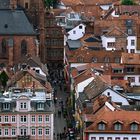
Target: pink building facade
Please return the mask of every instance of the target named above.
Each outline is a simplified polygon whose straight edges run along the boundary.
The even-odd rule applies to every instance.
[[[0,105],[0,139],[8,139],[12,140],[16,139],[21,140],[19,139],[25,140],[23,139],[30,140],[53,140],[54,120],[53,111],[54,113],[54,108],[51,100],[46,100],[45,95],[45,94],[41,93],[41,95],[32,96],[32,93],[19,93],[18,96],[13,94],[10,98],[6,98],[2,97],[0,99],[1,100]]]

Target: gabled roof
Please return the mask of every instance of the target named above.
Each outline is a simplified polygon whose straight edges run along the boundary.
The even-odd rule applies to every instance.
[[[100,76],[96,76],[94,80],[87,86],[85,88],[83,92],[87,95],[89,99],[93,99],[99,96],[102,92],[103,91],[108,87],[108,84],[103,81]]]
[[[140,133],[140,129],[137,130],[132,132],[130,128],[131,122],[137,121],[135,122],[139,123],[140,121],[140,117],[139,119],[140,112],[138,111],[126,111],[120,110],[122,111],[105,111],[104,113],[96,114],[95,115],[93,118],[94,120],[93,119],[93,124],[90,125],[85,131],[85,132],[89,132],[94,133],[101,132],[101,130],[98,130],[98,122],[102,121],[103,120],[107,122],[107,124],[105,129],[106,130],[102,130],[102,132],[104,131],[104,133],[112,133],[117,131],[115,130],[111,128],[114,126],[114,122],[118,122],[118,121],[122,122],[123,127],[123,131],[118,131],[116,132],[119,133],[130,133],[128,134],[133,133],[133,134],[137,133]]]
[[[128,35],[121,30],[121,29],[115,26],[115,27],[110,28],[107,33],[104,34],[104,36],[109,37],[115,37],[120,36],[125,37],[123,36],[127,37]]]
[[[35,35],[35,33],[32,26],[31,25],[28,20],[25,14],[22,10],[0,10],[0,16],[2,20],[0,20],[0,35]]]
[[[84,82],[83,81],[88,79],[92,77],[95,77],[95,75],[92,71],[91,69],[88,69],[84,71],[75,77],[74,78],[74,84],[76,85],[80,83],[80,82]]]
[[[12,76],[10,80],[9,80],[7,84],[7,88],[12,86],[24,76],[28,73],[29,74],[34,78],[45,88],[47,88],[45,89],[49,92],[51,92],[52,88],[49,82],[46,81],[46,77],[41,75],[30,69],[26,69],[28,70],[23,70],[16,72],[16,74]]]
[[[47,75],[48,75],[48,70],[46,66],[42,63],[39,57],[35,56],[25,56],[24,58],[23,56],[19,62],[23,64],[24,63],[30,66],[31,67],[40,67],[43,72]]]

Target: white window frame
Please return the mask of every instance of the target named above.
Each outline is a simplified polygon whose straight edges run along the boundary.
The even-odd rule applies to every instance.
[[[36,117],[35,119],[35,115],[32,115],[31,118],[31,122],[34,123],[35,123]]]
[[[8,128],[4,128],[4,136],[8,136],[9,134],[9,129]]]
[[[20,116],[20,122],[23,123],[27,123],[27,116],[23,115],[25,116]],[[26,118],[26,121],[23,120]]]
[[[27,103],[25,102],[21,102],[20,105],[20,109],[27,109]]]
[[[46,115],[46,119],[45,119],[48,124],[50,121],[50,116],[48,115]]]
[[[42,115],[39,115],[38,118],[38,123],[42,123],[43,122],[43,118]],[[40,120],[41,120],[41,121],[40,122]]]
[[[11,116],[11,122],[16,122],[16,116]]]
[[[38,135],[41,136],[43,135],[43,129],[42,128],[38,128]],[[40,132],[41,132],[41,133],[40,134]]]
[[[50,135],[50,128],[46,128],[45,131],[45,135],[48,136]]]
[[[4,122],[7,123],[9,122],[9,116],[4,116]]]
[[[14,136],[16,135],[16,130],[17,129],[13,128],[11,130],[11,135]]]
[[[6,110],[10,110],[10,104],[8,103],[4,103],[3,106],[4,104],[3,109]]]
[[[36,135],[36,129],[35,128],[31,128],[31,135],[34,136]]]

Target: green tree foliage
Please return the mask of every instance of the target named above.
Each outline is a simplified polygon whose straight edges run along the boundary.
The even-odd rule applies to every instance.
[[[5,89],[5,88],[7,84],[8,79],[9,79],[5,71],[3,71],[0,75],[0,82],[2,85],[4,89]]]
[[[44,0],[46,7],[50,9],[50,7],[54,7],[58,4],[56,3],[59,3],[59,0]]]
[[[46,6],[50,9],[51,6],[53,6],[53,1],[55,0],[44,0]]]
[[[123,5],[134,5],[135,4],[133,0],[122,0],[121,3]]]

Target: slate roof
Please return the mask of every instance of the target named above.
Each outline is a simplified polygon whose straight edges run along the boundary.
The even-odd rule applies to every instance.
[[[0,0],[0,9],[9,9],[10,1],[11,0]]]
[[[28,20],[25,14],[22,10],[0,10],[0,18],[3,20],[0,20],[0,35],[35,35],[35,33],[32,26],[31,25]]]

